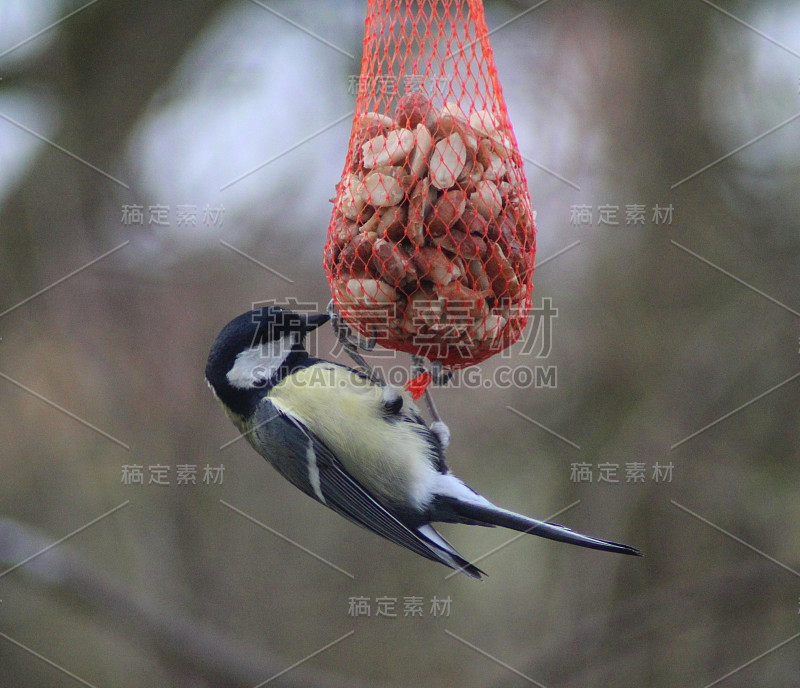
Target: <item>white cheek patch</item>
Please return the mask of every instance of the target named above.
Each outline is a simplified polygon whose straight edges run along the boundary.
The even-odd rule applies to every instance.
[[[262,387],[283,364],[290,352],[294,343],[290,334],[279,340],[268,342],[252,347],[238,354],[232,367],[226,376],[229,383],[234,387],[241,389],[252,389]]]

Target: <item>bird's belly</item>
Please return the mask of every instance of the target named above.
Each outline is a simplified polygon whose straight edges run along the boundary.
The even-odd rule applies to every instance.
[[[318,365],[294,373],[273,388],[269,397],[276,408],[301,420],[333,452],[350,475],[382,502],[399,508],[416,507],[425,500],[434,473],[429,457],[430,447],[416,422],[399,419],[387,419],[383,407],[382,389],[345,368]]]

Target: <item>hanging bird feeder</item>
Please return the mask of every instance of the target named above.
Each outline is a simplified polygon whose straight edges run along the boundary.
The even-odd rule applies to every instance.
[[[497,76],[480,0],[420,0],[416,2],[369,0],[356,110],[342,176],[337,186],[323,262],[335,305],[342,319],[356,332],[388,348],[420,356],[447,369],[459,369],[479,362],[515,343],[525,326],[530,308],[535,247],[535,228],[523,166]]]

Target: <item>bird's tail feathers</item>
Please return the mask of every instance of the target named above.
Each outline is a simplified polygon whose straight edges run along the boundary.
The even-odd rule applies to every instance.
[[[473,578],[480,579],[486,575],[482,570],[470,563],[459,554],[429,523],[416,528],[417,534],[431,545],[437,556],[436,560],[447,566]]]
[[[528,533],[553,540],[599,550],[641,556],[641,552],[633,547],[581,534],[563,526],[530,518],[492,505],[461,500],[439,495],[437,499],[445,501],[447,510],[457,515],[464,522],[475,523],[483,525],[505,527],[519,532]]]

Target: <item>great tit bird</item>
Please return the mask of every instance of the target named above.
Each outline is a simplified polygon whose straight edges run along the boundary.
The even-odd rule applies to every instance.
[[[263,307],[240,315],[223,328],[210,351],[205,374],[208,383],[227,414],[254,449],[271,463],[281,475],[309,496],[357,524],[420,555],[478,579],[485,573],[461,556],[430,524],[437,521],[487,526],[499,526],[589,548],[634,555],[641,554],[636,548],[587,536],[558,525],[536,520],[497,507],[466,485],[448,469],[440,439],[426,426],[409,394],[392,386],[378,384],[364,373],[339,364],[310,356],[305,347],[305,334],[329,320],[328,314],[302,314],[275,307]]]

